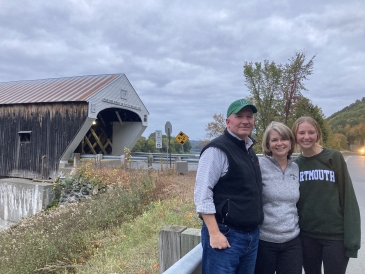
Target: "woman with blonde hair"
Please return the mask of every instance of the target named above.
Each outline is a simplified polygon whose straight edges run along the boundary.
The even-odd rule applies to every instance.
[[[259,244],[255,270],[256,274],[298,274],[302,274],[302,247],[299,235],[300,234],[296,204],[299,198],[299,169],[297,165],[291,157],[294,150],[295,140],[291,131],[285,124],[278,122],[272,122],[266,129],[263,136],[262,146],[264,157],[259,158],[263,187],[263,202],[264,220],[260,228]]]
[[[298,202],[299,224],[301,231],[301,238],[303,246],[303,265],[306,274],[314,274],[321,273],[322,262],[325,274],[342,274],[346,272],[347,265],[350,257],[356,258],[361,241],[360,216],[358,204],[350,176],[344,158],[338,150],[321,147],[322,132],[319,125],[312,117],[301,117],[295,121],[292,130],[301,152],[296,161],[299,167],[300,197]]]

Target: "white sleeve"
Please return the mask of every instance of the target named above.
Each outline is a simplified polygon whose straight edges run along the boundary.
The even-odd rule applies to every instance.
[[[197,171],[195,188],[194,191],[194,200],[196,208],[197,213],[206,214],[212,214],[216,213],[213,198],[213,189],[216,184],[221,177],[225,175],[228,170],[228,160],[226,155],[223,151],[219,149],[214,147],[210,147],[204,151],[200,158]]]

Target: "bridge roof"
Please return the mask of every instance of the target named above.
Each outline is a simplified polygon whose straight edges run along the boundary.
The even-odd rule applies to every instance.
[[[57,102],[87,101],[88,98],[109,85],[117,79],[123,76],[125,74],[103,74],[105,75],[78,76],[72,77],[56,78],[36,80],[29,80],[9,82],[0,82],[0,104],[15,104],[34,103]]]

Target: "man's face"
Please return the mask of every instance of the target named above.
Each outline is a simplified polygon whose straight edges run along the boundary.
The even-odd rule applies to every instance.
[[[254,115],[252,109],[248,106],[246,106],[239,112],[235,114],[231,114],[226,120],[226,125],[229,130],[240,138],[244,140],[250,135],[253,129],[254,125]]]

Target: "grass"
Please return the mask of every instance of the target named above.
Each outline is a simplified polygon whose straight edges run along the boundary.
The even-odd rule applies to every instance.
[[[77,273],[159,273],[158,254],[158,234],[162,227],[169,224],[183,225],[189,227],[198,227],[198,221],[191,216],[195,206],[177,198],[157,202],[152,204],[148,210],[131,222],[122,225],[120,228],[111,230],[102,237],[101,247],[91,260],[79,267]]]
[[[0,265],[1,273],[129,273],[159,273],[158,256],[158,234],[162,227],[171,224],[199,228],[201,222],[196,216],[193,201],[193,190],[195,178],[195,172],[190,172],[186,175],[178,175],[174,171],[132,170],[123,168],[115,169],[102,168],[96,170],[94,166],[84,166],[73,179],[79,181],[86,180],[107,189],[105,192],[83,202],[54,208],[24,219],[14,226],[0,233]]]

